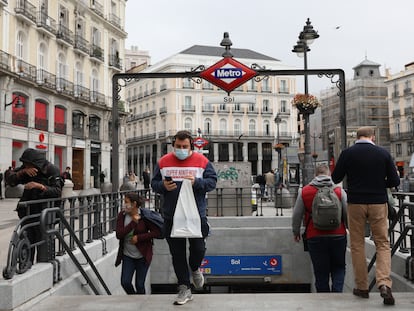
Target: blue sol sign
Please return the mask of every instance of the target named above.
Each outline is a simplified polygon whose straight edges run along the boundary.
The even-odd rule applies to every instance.
[[[207,275],[278,275],[282,274],[282,259],[280,255],[265,255],[261,256],[206,256],[203,260],[201,266],[201,271]]]

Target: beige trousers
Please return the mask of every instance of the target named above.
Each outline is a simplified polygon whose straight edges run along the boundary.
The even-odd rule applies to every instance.
[[[351,254],[356,288],[363,290],[368,290],[368,275],[365,250],[365,229],[366,221],[369,222],[372,235],[376,248],[377,255],[376,262],[376,283],[377,287],[384,285],[392,288],[392,281],[390,277],[391,269],[391,256],[390,245],[388,237],[388,218],[387,220],[388,209],[386,203],[380,204],[356,204],[348,203],[348,225],[349,229]]]

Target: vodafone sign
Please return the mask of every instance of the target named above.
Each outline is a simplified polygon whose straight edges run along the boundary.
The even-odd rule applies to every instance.
[[[226,57],[221,60],[204,71],[200,73],[200,77],[206,80],[224,90],[229,93],[236,88],[246,82],[252,78],[257,75],[257,72],[248,67],[241,63],[230,57]]]

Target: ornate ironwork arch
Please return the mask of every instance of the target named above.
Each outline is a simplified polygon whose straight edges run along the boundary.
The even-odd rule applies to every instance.
[[[113,75],[112,80],[112,158],[112,188],[113,192],[117,192],[119,188],[119,125],[119,120],[118,101],[121,99],[119,93],[125,85],[133,80],[137,81],[143,79],[150,79],[187,78],[192,80],[196,83],[200,84],[203,80],[200,76],[205,67],[201,65],[189,71],[185,72],[172,72],[132,73],[121,73]],[[346,149],[346,118],[345,95],[345,72],[341,69],[329,69],[285,70],[268,70],[254,63],[251,68],[255,70],[257,74],[253,79],[260,81],[270,76],[284,76],[315,75],[321,78],[325,76],[331,80],[331,83],[335,84],[338,89],[337,95],[340,97],[340,116],[339,118],[341,130],[341,149]]]

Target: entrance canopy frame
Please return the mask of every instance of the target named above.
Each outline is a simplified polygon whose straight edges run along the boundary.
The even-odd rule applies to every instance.
[[[182,78],[188,78],[199,84],[204,80],[200,75],[206,68],[202,65],[191,71],[183,72],[162,72],[140,73],[119,73],[112,76],[112,158],[111,162],[112,166],[112,191],[116,193],[119,189],[119,128],[120,124],[119,117],[118,103],[120,99],[120,90],[132,81],[138,81],[144,79],[159,79]],[[309,75],[318,76],[319,78],[326,77],[330,79],[331,83],[335,84],[338,89],[337,96],[338,94],[340,105],[340,114],[339,118],[341,133],[341,150],[346,149],[346,114],[345,91],[345,72],[341,69],[318,69],[278,70],[256,69],[261,67],[255,63],[250,67],[255,70],[257,74],[253,77],[256,81],[260,81],[269,76],[300,76]]]

